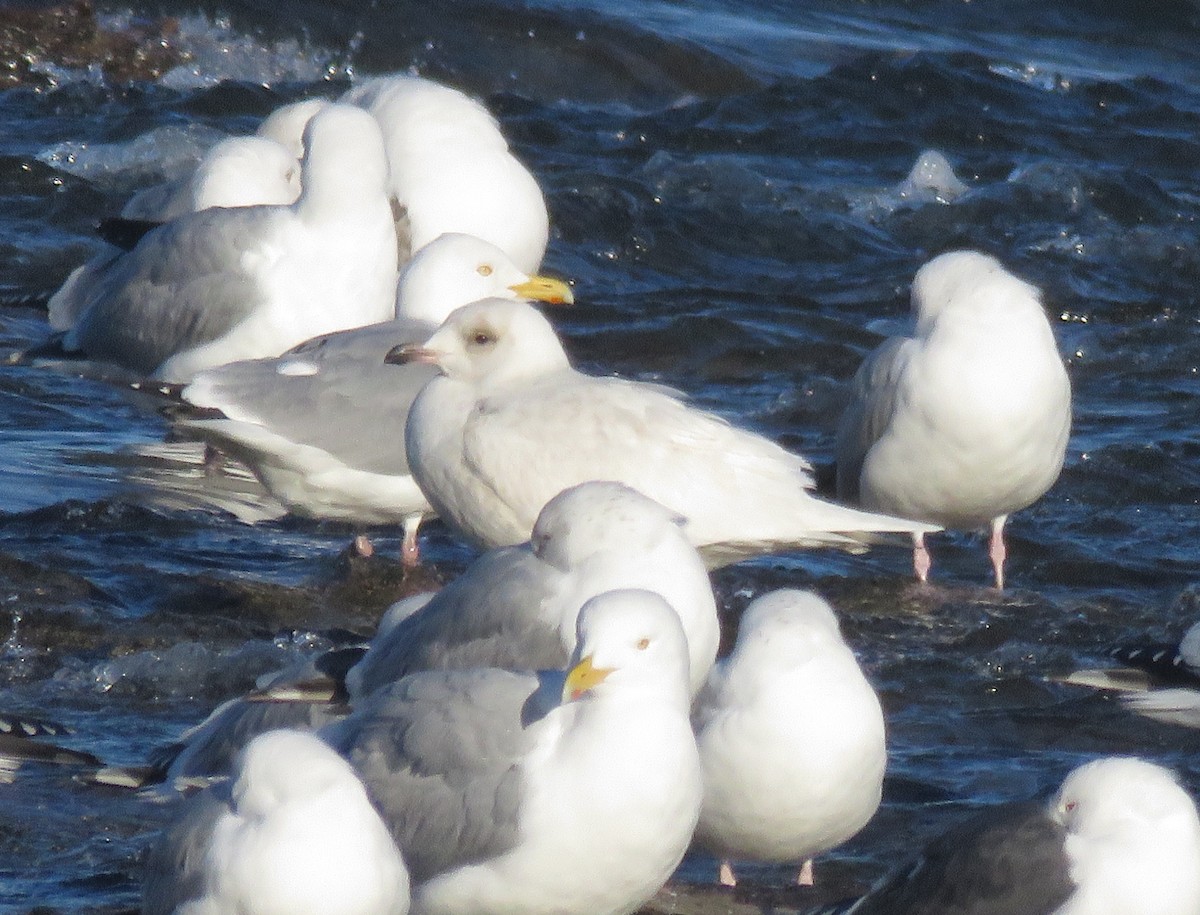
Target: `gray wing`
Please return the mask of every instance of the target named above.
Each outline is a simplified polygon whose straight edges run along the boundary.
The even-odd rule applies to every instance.
[[[231,419],[249,422],[263,427],[289,441],[321,449],[354,469],[390,475],[409,474],[403,439],[408,412],[419,390],[437,373],[434,367],[415,363],[402,366],[384,364],[384,355],[398,343],[424,341],[434,329],[427,323],[402,319],[313,338],[279,357],[238,362],[203,372],[183,392],[184,399],[195,406],[220,410]],[[207,438],[219,440],[222,433],[221,424],[206,423],[196,428]]]
[[[282,701],[251,701],[236,699],[222,705],[207,719],[187,735],[182,743],[169,749],[167,757],[155,761],[166,766],[166,780],[229,776],[239,752],[255,737],[268,731],[284,728],[311,731],[344,717],[348,712],[347,706],[325,702]],[[173,757],[168,754],[178,750]]]
[[[851,385],[851,400],[840,421],[837,438],[836,455],[838,499],[857,502],[859,495],[859,479],[866,455],[887,429],[897,405],[898,381],[907,364],[911,338],[893,337],[885,341],[867,357],[853,378]]]
[[[367,695],[407,674],[422,670],[491,667],[526,670],[562,668],[568,660],[558,629],[546,621],[541,608],[556,594],[557,576],[524,545],[488,551],[461,576],[443,588],[425,606],[390,630],[367,653],[351,674],[355,695]]]
[[[1006,806],[999,811],[987,811],[962,823],[932,842],[918,861],[888,878],[848,911],[847,915],[1051,915],[1067,900],[1074,888],[1068,874],[1068,863],[1063,849],[1066,833],[1062,826],[1048,818],[1044,805],[1031,802]]]
[[[263,296],[241,255],[257,246],[276,220],[290,217],[290,212],[280,206],[230,209],[215,208],[185,216],[149,232],[134,249],[117,258],[97,274],[77,323],[67,335],[66,346],[148,374],[172,354],[219,338],[251,312]]]
[[[181,815],[161,834],[147,857],[143,880],[142,915],[172,915],[180,905],[204,895],[203,865],[205,853],[218,820],[231,809],[228,784],[223,784],[204,791],[185,801]]]
[[[503,854],[518,842],[518,815],[523,792],[520,766],[533,741],[525,725],[526,707],[538,693],[539,681],[535,675],[487,669],[464,671],[428,671],[415,674],[375,694],[352,716],[326,729],[321,735],[352,762],[401,850],[415,884],[458,866]]]

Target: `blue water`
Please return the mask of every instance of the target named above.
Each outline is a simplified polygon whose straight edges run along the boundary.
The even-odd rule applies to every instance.
[[[1137,753],[1171,766],[1200,793],[1195,733],[1128,717],[1109,699],[1050,681],[1079,665],[1098,666],[1108,645],[1131,638],[1178,636],[1200,609],[1200,6],[1184,3],[880,2],[404,3],[288,4],[243,1],[206,9],[183,4],[106,7],[101,22],[122,33],[165,15],[180,16],[176,43],[191,59],[159,79],[126,84],[39,58],[37,79],[0,92],[0,292],[50,289],[99,246],[91,227],[142,185],[180,172],[220,135],[248,131],[275,106],[308,95],[337,95],[359,75],[411,69],[484,97],[547,193],[554,226],[545,268],[575,281],[579,304],[559,324],[581,367],[662,382],[825,463],[849,380],[863,355],[903,319],[912,272],[936,252],[977,246],[1042,288],[1075,389],[1075,424],[1063,477],[1043,500],[1011,520],[1010,590],[995,594],[979,538],[949,534],[934,541],[934,584],[914,586],[905,550],[880,548],[863,557],[807,552],[724,569],[714,578],[729,624],[753,595],[782,584],[816,588],[833,601],[889,712],[891,766],[883,810],[866,832],[824,861],[837,886],[862,885],[964,810],[1049,790],[1078,761],[1107,753]],[[68,745],[132,765],[262,672],[327,644],[335,624],[367,631],[380,606],[405,585],[394,562],[398,532],[378,530],[382,558],[348,567],[337,558],[351,530],[282,517],[249,524],[194,497],[188,473],[161,453],[166,426],[152,398],[54,368],[5,364],[0,376],[0,708],[60,720],[76,729]],[[119,911],[136,905],[139,857],[172,806],[75,782],[69,770],[28,765],[0,795],[0,911]],[[940,150],[969,189],[950,203],[897,190],[923,151]],[[20,351],[48,335],[42,314],[0,307],[0,351]],[[444,531],[429,530],[429,578],[452,576],[471,556]],[[230,481],[223,505],[244,513],[260,498],[251,482]],[[711,881],[711,860],[696,854],[679,875],[685,883]],[[765,867],[753,879],[778,885],[787,874]]]

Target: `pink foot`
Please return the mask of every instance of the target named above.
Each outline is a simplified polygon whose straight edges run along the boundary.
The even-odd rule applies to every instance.
[[[718,880],[720,884],[724,886],[732,887],[736,886],[736,879],[733,872],[731,864],[728,860],[722,860],[720,863]]]
[[[417,538],[417,534],[421,521],[421,515],[407,517],[403,524],[403,535],[401,549],[401,563],[406,568],[414,568],[420,565],[420,551]]]
[[[1004,587],[1004,566],[1006,558],[1006,548],[1003,535],[1003,530],[1008,516],[1000,516],[992,521],[991,536],[989,546],[989,554],[993,566],[996,589],[1002,591]]]
[[[913,533],[913,562],[914,572],[918,580],[922,583],[927,582],[932,563],[930,555],[925,545],[923,533]]]
[[[807,859],[802,865],[797,878],[797,885],[804,886],[814,886],[813,863],[813,859]]]
[[[370,539],[367,535],[357,535],[352,542],[352,549],[356,555],[366,558],[371,557],[374,553],[374,547]]]

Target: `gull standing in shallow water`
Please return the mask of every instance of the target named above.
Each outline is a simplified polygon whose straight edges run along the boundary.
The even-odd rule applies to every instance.
[[[814,498],[809,462],[768,440],[685,404],[681,396],[659,386],[610,377],[592,377],[574,370],[548,321],[527,304],[490,299],[459,308],[423,346],[399,345],[385,357],[390,363],[430,363],[441,373],[421,390],[410,412],[406,435],[407,458],[415,478],[441,518],[479,546],[491,547],[527,541],[538,513],[550,498],[571,485],[594,479],[621,481],[687,518],[687,534],[711,565],[796,546],[855,546],[867,532],[933,530],[931,525],[854,510]]]
[[[1197,915],[1200,911],[1200,824],[1195,803],[1166,769],[1140,759],[1111,757],[1089,762],[1070,773],[1052,802],[1013,804],[982,812],[933,841],[919,860],[884,880],[847,911],[845,915]]]
[[[842,417],[836,446],[838,497],[875,510],[965,530],[991,525],[990,553],[997,588],[1003,588],[1006,551],[1002,530],[1009,515],[1033,503],[1050,488],[1061,472],[1071,424],[1071,389],[1037,289],[1006,271],[996,259],[973,251],[941,254],[918,270],[912,285],[913,335],[889,338],[869,355],[853,379],[851,402]],[[914,569],[921,582],[927,579],[931,561],[921,533],[914,533]]]
[[[62,349],[170,381],[187,381],[199,370],[239,359],[273,356],[318,334],[387,320],[393,313],[397,274],[395,227],[386,189],[387,163],[379,130],[373,118],[353,106],[329,105],[316,114],[306,127],[301,196],[291,205],[206,209],[150,230],[137,245],[91,276],[80,307],[68,309],[79,319],[63,336]]]
[[[400,373],[382,361],[397,339],[424,340],[456,307],[490,295],[571,304],[572,292],[561,280],[524,274],[496,246],[468,235],[446,234],[426,246],[404,267],[397,287],[395,320],[314,338],[279,357],[233,363],[204,371],[180,392],[183,400],[199,410],[190,415],[185,410],[175,427],[186,435],[200,438],[247,463],[271,494],[296,514],[368,524],[401,523],[404,528],[402,556],[408,565],[418,562],[417,529],[432,509],[412,478],[400,440],[413,398],[435,373],[429,366],[414,365]]]
[[[324,736],[354,764],[404,855],[413,879],[413,911],[422,915],[448,915],[522,912],[526,915],[621,915],[635,910],[666,882],[689,846],[702,796],[700,765],[690,725],[687,648],[678,616],[660,596],[644,590],[609,591],[590,600],[579,613],[577,644],[564,682],[493,669],[421,672],[408,677],[372,696],[349,718],[325,730]]]
[[[213,787],[191,800],[180,818],[166,830],[149,857],[141,912],[148,915],[406,915],[409,908],[409,879],[404,860],[350,765],[315,735],[277,729],[248,743],[229,784]]]
[[[731,655],[716,664],[696,701],[693,716],[704,776],[705,794],[696,840],[721,857],[720,883],[735,885],[731,859],[801,864],[799,884],[812,885],[812,857],[847,840],[864,827],[879,806],[886,763],[885,727],[880,701],[842,637],[832,608],[814,593],[783,589],[754,599],[741,617],[737,642]]]

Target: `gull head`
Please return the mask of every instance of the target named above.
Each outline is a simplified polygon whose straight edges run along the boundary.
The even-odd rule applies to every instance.
[[[810,660],[824,658],[835,652],[849,653],[841,635],[838,622],[831,605],[814,593],[792,589],[781,589],[758,597],[746,608],[740,620],[738,637],[734,653],[741,658],[750,658],[754,667],[764,669],[793,669]]]
[[[331,103],[327,99],[315,98],[288,104],[276,109],[263,120],[256,131],[256,135],[262,138],[272,140],[286,148],[293,158],[300,159],[304,150],[303,138],[305,129],[314,115]]]
[[[940,315],[952,310],[967,309],[971,310],[1009,303],[1033,303],[1037,310],[1041,311],[1039,290],[1007,271],[996,258],[974,251],[964,250],[944,253],[934,258],[920,268],[914,276],[911,293],[912,310],[916,317],[919,331],[925,332]]]
[[[491,297],[545,302],[551,304],[572,304],[574,300],[570,287],[564,281],[539,275],[531,276],[518,268],[500,248],[476,236],[460,233],[445,233],[420,249],[402,270],[397,287],[396,316],[441,324],[453,310],[466,304]]]
[[[1169,770],[1137,758],[1108,757],[1090,762],[1070,772],[1050,807],[1050,816],[1066,828],[1065,851],[1072,881],[1077,885],[1084,911],[1088,900],[1105,901],[1105,911],[1200,912],[1200,824],[1195,803]],[[1156,908],[1140,908],[1136,901],[1149,891],[1158,901]]]
[[[247,744],[240,756],[232,788],[232,796],[240,814],[244,816],[262,816],[291,803],[302,801],[326,791],[353,788],[358,780],[349,764],[330,747],[312,733],[281,729],[260,735]]]
[[[447,377],[490,389],[516,383],[528,383],[570,368],[570,364],[562,345],[549,322],[537,309],[525,302],[491,298],[457,308],[424,344],[396,346],[386,354],[385,361],[390,364],[423,363],[435,365]]]
[[[543,507],[534,525],[530,540],[532,550],[539,558],[562,571],[569,571],[601,552],[618,552],[624,555],[640,556],[649,552],[666,537],[686,542],[683,517],[625,484],[609,481],[588,481],[565,489]]]
[[[304,156],[302,162],[300,203],[324,212],[355,212],[363,200],[386,201],[388,165],[381,132],[374,118],[362,109],[349,105],[329,104],[316,113],[304,129]]]
[[[601,697],[612,694],[634,696],[640,701],[657,698],[676,703],[685,712],[690,702],[688,649],[686,639],[678,614],[662,596],[654,592],[637,589],[607,591],[590,599],[581,608],[577,622],[577,644],[568,667],[563,694],[563,701],[574,701],[588,696]]]

